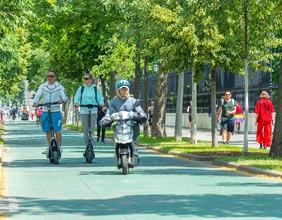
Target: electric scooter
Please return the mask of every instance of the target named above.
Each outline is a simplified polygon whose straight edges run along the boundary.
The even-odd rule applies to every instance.
[[[92,141],[91,126],[91,109],[95,107],[99,108],[99,105],[88,104],[86,105],[80,105],[80,107],[84,107],[88,108],[88,140],[88,144],[83,155],[85,158],[87,163],[92,163],[92,159],[96,158],[95,157],[95,154]]]
[[[37,105],[40,106],[46,106],[48,111],[48,119],[50,123],[51,139],[49,146],[49,153],[45,156],[50,159],[50,163],[59,164],[59,160],[61,157],[61,153],[58,146],[57,141],[55,137],[55,132],[53,126],[51,114],[51,106],[56,104],[60,104],[57,102],[47,102],[49,103],[39,104]]]

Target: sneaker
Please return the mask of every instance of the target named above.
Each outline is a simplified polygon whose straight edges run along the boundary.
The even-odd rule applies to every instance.
[[[47,147],[45,151],[42,152],[42,154],[49,154],[49,147]]]
[[[101,142],[105,143],[105,140],[103,139],[102,138]]]
[[[99,142],[99,136],[96,141]]]
[[[62,147],[59,147],[60,152],[62,155],[63,151]]]
[[[137,149],[138,148],[134,148],[134,156],[138,156],[139,155]]]

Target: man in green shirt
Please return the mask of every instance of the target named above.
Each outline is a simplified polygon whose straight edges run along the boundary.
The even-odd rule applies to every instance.
[[[229,91],[228,90],[225,94],[224,99],[221,100],[220,105],[218,110],[217,121],[218,123],[221,116],[222,135],[222,140],[223,144],[229,144],[231,136],[234,130],[234,115],[236,111],[236,105],[235,100],[231,98],[231,92]]]

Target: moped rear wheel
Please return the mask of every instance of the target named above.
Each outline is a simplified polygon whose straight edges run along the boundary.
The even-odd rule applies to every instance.
[[[125,154],[121,156],[122,173],[125,175],[127,175],[129,172],[129,167],[127,159],[127,155]]]

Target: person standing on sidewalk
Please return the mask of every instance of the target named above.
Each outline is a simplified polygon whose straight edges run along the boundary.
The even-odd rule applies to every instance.
[[[155,102],[151,101],[148,108],[149,120],[148,119],[150,131],[152,134],[152,124],[153,120],[154,108],[154,103]]]
[[[260,94],[260,99],[257,101],[255,109],[256,117],[256,122],[255,122],[257,127],[256,140],[260,145],[260,148],[269,149],[270,149],[272,137],[272,127],[274,122],[273,117],[274,107],[269,95],[266,91],[262,91],[261,96]]]
[[[221,100],[220,105],[218,110],[217,121],[218,123],[221,115],[222,136],[222,143],[225,144],[229,144],[230,142],[231,134],[233,134],[234,128],[234,115],[236,111],[236,107],[235,100],[231,98],[231,93],[230,91],[226,91],[224,99]]]
[[[236,101],[236,112],[234,116],[234,120],[236,125],[238,135],[240,132],[240,124],[243,122],[244,118],[244,114],[243,109],[239,102],[240,101]]]
[[[42,96],[42,101],[43,103],[52,102],[57,102],[60,104],[52,105],[51,108],[51,116],[52,118],[53,126],[56,136],[59,148],[61,153],[63,153],[62,146],[62,136],[61,132],[62,126],[62,116],[60,110],[60,105],[68,100],[65,89],[64,88],[59,82],[55,81],[56,79],[56,73],[54,70],[50,70],[47,75],[47,82],[43,83],[39,88],[36,93],[33,102],[33,106],[37,108],[39,100]],[[51,139],[50,123],[48,117],[48,111],[46,107],[44,105],[43,109],[42,118],[42,132],[46,132],[46,136],[48,143],[49,146]],[[49,152],[49,147],[47,147],[45,151],[42,152],[42,154],[48,154]]]
[[[190,101],[190,104],[187,108],[187,110],[189,117],[190,133],[192,129],[192,101]]]
[[[82,105],[88,105],[86,104],[98,105],[101,107],[105,106],[104,105],[104,98],[100,90],[93,82],[93,76],[88,72],[86,72],[83,79],[84,81],[84,85],[83,85],[78,88],[76,93],[74,97],[74,103],[76,107],[80,107],[80,113],[79,111],[83,129],[83,136],[85,145],[85,149],[87,148],[89,137],[88,138],[89,124],[89,111],[87,107],[81,107],[79,106]],[[90,123],[91,127],[91,131],[92,141],[94,141],[94,133],[95,125],[97,122],[97,113],[98,111],[96,107],[95,107],[91,109],[91,121]]]

